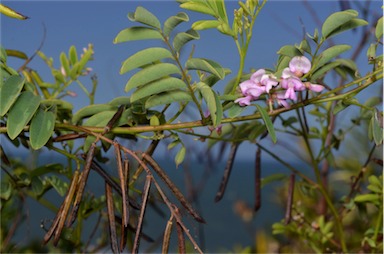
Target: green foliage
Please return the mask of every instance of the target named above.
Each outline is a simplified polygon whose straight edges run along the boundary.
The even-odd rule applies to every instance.
[[[368,24],[368,22],[364,20],[355,18],[358,16],[358,12],[350,9],[351,10],[347,10],[331,14],[325,21],[322,26],[322,35],[324,39],[328,39],[335,35],[351,29],[355,28],[359,26],[363,26]]]
[[[0,89],[1,95],[1,102],[0,107],[1,111],[0,116],[4,116],[15,102],[22,89],[25,82],[25,79],[19,76],[12,76],[7,79],[5,83],[1,85]]]
[[[23,91],[17,99],[13,106],[10,110],[8,116],[7,127],[7,131],[8,135],[11,139],[15,139],[23,130],[26,125],[27,125],[34,115],[40,104],[40,97],[36,96],[30,91]]]
[[[39,109],[34,117],[31,122],[30,127],[30,137],[31,147],[36,150],[37,150],[44,146],[48,141],[51,137],[54,131],[56,115],[56,113],[51,111],[47,111],[42,109]]]

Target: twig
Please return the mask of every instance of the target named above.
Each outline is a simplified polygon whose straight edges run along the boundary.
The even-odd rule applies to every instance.
[[[259,147],[257,147],[255,162],[255,200],[254,211],[256,212],[260,209],[261,205],[261,148]]]
[[[180,202],[186,209],[198,222],[205,223],[205,221],[193,208],[181,192],[174,184],[153,158],[147,154],[143,153],[142,156],[151,166],[153,169],[160,177],[166,184]]]
[[[288,195],[286,211],[285,216],[285,223],[286,225],[290,223],[292,216],[291,218],[292,209],[294,194],[295,178],[295,174],[291,174],[290,176],[289,183]]]
[[[148,198],[149,196],[151,184],[152,179],[150,175],[147,175],[143,191],[142,200],[142,204],[140,214],[136,231],[132,253],[138,253],[139,246],[140,242],[140,238],[142,230],[143,222],[146,209],[147,205]]]
[[[111,250],[112,248],[113,253],[119,253],[118,243],[117,238],[116,228],[114,210],[114,206],[113,202],[112,189],[110,185],[106,182],[105,183],[105,191],[107,207],[108,219],[109,228],[110,236]]]
[[[23,71],[28,64],[29,63],[31,62],[36,55],[42,48],[44,44],[46,37],[46,27],[44,23],[42,23],[43,27],[43,37],[40,43],[40,44],[31,57],[30,57],[26,60],[22,66],[21,65],[17,71],[18,72],[19,72]]]
[[[122,212],[123,226],[127,228],[129,216],[128,211],[127,195],[125,177],[124,175],[121,154],[120,150],[120,146],[116,141],[113,143],[117,164],[117,168],[120,180],[120,185],[122,193]]]
[[[171,214],[170,218],[167,223],[164,232],[163,242],[162,249],[162,253],[168,253],[169,248],[170,240],[172,229],[173,224],[172,219],[173,221],[173,215]]]

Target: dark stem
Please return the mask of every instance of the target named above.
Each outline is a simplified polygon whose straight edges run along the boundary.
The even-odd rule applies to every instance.
[[[230,153],[227,162],[224,172],[224,173],[219,189],[215,197],[214,201],[217,202],[221,200],[225,192],[226,187],[231,173],[234,160],[236,155],[237,149],[239,145],[238,143],[232,143]]]

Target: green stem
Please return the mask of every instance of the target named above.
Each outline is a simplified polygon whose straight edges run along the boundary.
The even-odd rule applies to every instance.
[[[171,45],[167,37],[160,31],[161,35],[162,34],[164,41],[168,47],[170,49],[174,59],[182,74],[182,78],[185,82],[189,91],[193,101],[198,109],[201,119],[204,119],[204,114],[200,104],[196,97],[194,93],[194,91],[190,83],[183,67],[178,57],[178,55],[177,53]]]
[[[299,121],[302,129],[303,129],[303,138],[312,163],[315,175],[318,188],[325,200],[334,217],[335,225],[339,234],[340,240],[341,245],[343,253],[348,253],[347,248],[345,240],[343,225],[338,213],[332,201],[326,188],[323,184],[323,182],[321,178],[321,174],[320,170],[318,166],[318,162],[315,157],[308,138],[307,133],[305,129],[304,123],[303,123],[301,118],[299,116]],[[297,112],[298,114],[299,115],[299,112]]]
[[[250,17],[252,17],[251,22],[249,28],[245,31],[246,33],[246,37],[245,44],[243,40],[240,45],[238,40],[238,36],[236,36],[235,41],[236,44],[238,49],[240,60],[238,72],[234,84],[230,93],[233,94],[235,93],[239,83],[240,83],[241,77],[243,73],[244,68],[245,60],[250,42],[252,38],[252,33],[255,22],[258,15],[261,10],[267,1],[268,0],[264,0],[261,5],[256,8],[256,12]],[[237,33],[237,30],[233,32]]]

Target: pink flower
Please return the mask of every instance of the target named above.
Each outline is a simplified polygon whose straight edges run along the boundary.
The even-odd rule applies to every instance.
[[[252,74],[250,80],[252,80],[254,83],[259,84],[263,75],[265,74],[265,70],[264,69],[260,69],[258,70]]]
[[[308,73],[311,68],[311,63],[309,59],[304,56],[294,56],[289,63],[289,68],[291,72],[295,74],[295,76],[300,77],[304,75],[302,74]]]
[[[276,92],[272,94],[272,98],[271,99],[272,101],[276,101],[278,105],[280,105],[286,108],[290,108],[290,105],[287,103],[284,92]]]
[[[287,89],[285,94],[285,98],[287,99],[291,99],[295,101],[297,100],[297,98],[295,92],[296,91],[301,91],[305,89],[305,87],[303,83],[302,83],[300,79],[293,77],[288,78],[282,79],[280,83],[282,88]]]
[[[239,103],[240,106],[247,106],[251,104],[252,96],[245,96],[247,97],[242,97],[237,99],[233,102],[238,103]]]
[[[271,89],[278,84],[277,78],[274,75],[270,74],[266,74],[262,75],[260,82],[265,88],[265,90],[268,94],[270,90]]]
[[[242,106],[250,105],[250,102],[259,98],[260,95],[264,93],[268,93],[272,88],[278,84],[276,77],[271,74],[266,74],[265,69],[259,69],[251,75],[250,79],[242,82],[239,86],[242,93],[245,96],[234,101]]]
[[[324,88],[324,86],[316,84],[313,84],[309,82],[305,82],[304,84],[306,88],[312,91],[317,92],[321,92]]]
[[[245,96],[249,96],[249,95],[253,97],[253,99],[257,99],[259,96],[265,92],[265,88],[259,85],[252,80],[246,80],[239,85],[242,93]]]

